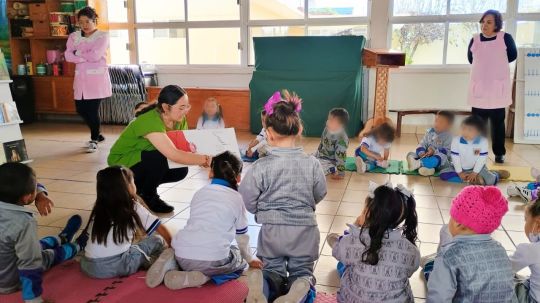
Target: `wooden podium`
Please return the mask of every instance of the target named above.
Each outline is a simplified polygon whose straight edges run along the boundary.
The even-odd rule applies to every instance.
[[[374,127],[391,120],[387,116],[387,102],[388,84],[389,68],[397,68],[405,65],[405,53],[383,49],[374,49],[364,48],[362,56],[363,65],[369,68],[376,68],[376,78],[374,102],[374,113],[372,118],[367,120],[359,136],[361,137]]]

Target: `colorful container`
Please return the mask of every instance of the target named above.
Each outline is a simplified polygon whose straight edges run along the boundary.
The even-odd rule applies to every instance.
[[[37,64],[36,67],[36,74],[42,76],[46,75],[46,68],[45,64],[40,63],[42,64]]]
[[[85,0],[74,0],[75,11],[77,11],[87,6],[87,1]]]
[[[60,8],[61,12],[72,13],[75,11],[75,6],[74,2],[61,2],[60,4]]]
[[[68,34],[68,25],[64,24],[55,23],[51,23],[50,25],[51,31],[51,36],[59,37],[62,36],[67,36]]]

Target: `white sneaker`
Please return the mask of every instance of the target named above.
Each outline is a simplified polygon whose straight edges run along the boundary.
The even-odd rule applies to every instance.
[[[415,158],[413,155],[408,155],[407,157],[408,167],[410,171],[413,171],[419,169],[421,166],[421,161],[416,159]]]
[[[148,270],[146,274],[146,285],[151,288],[159,286],[163,281],[166,273],[173,270],[178,270],[178,266],[175,259],[174,250],[171,248],[166,248]]]
[[[390,167],[389,166],[389,162],[387,160],[383,160],[381,161],[376,161],[377,166],[387,169],[386,168]]]
[[[310,284],[305,278],[299,278],[294,281],[289,290],[287,294],[276,299],[273,303],[297,303],[304,298],[310,289]]]
[[[93,153],[97,151],[98,150],[98,146],[97,142],[93,141],[90,141],[87,148],[86,152],[89,153]]]
[[[531,176],[538,182],[540,182],[540,169],[533,167],[531,169]]]
[[[420,167],[418,170],[418,173],[422,176],[433,176],[435,173],[435,169],[433,168]]]
[[[508,196],[513,197],[518,196],[522,198],[525,202],[530,202],[533,200],[532,197],[532,191],[528,189],[522,187],[514,186],[510,186],[508,187],[507,188],[507,192]]]
[[[164,283],[167,288],[173,290],[177,290],[185,288],[199,287],[203,285],[211,279],[205,275],[201,272],[195,271],[178,271],[174,270],[166,273],[164,279]]]
[[[361,157],[357,156],[355,159],[355,163],[357,168],[357,173],[365,173],[367,169],[367,165],[366,164]]]

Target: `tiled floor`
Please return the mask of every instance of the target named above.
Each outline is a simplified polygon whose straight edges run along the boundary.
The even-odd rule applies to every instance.
[[[40,181],[46,185],[55,204],[54,212],[46,217],[38,217],[40,236],[58,232],[70,215],[77,213],[87,220],[95,197],[95,175],[98,170],[106,166],[106,159],[110,147],[123,128],[122,126],[104,126],[103,131],[107,139],[98,152],[91,154],[84,153],[82,146],[88,135],[86,128],[78,124],[63,124],[39,123],[22,127],[30,157],[34,160],[33,165]],[[317,216],[321,237],[321,254],[315,270],[319,291],[335,292],[340,284],[336,272],[336,261],[331,255],[331,251],[324,238],[330,232],[342,232],[359,214],[366,196],[368,181],[383,182],[387,180],[413,188],[416,195],[419,220],[419,247],[423,256],[436,251],[439,238],[439,228],[449,219],[448,211],[452,197],[464,186],[442,182],[438,179],[410,176],[370,174],[362,175],[348,173],[343,181],[328,180],[328,196],[317,206]],[[207,172],[194,166],[186,180],[172,184],[164,184],[160,189],[163,198],[175,206],[175,213],[164,217],[165,225],[174,232],[182,228],[186,223],[189,213],[190,200],[196,190],[208,183]],[[511,200],[509,213],[504,217],[502,225],[493,235],[511,253],[516,245],[527,240],[523,232],[523,204],[516,200]],[[507,160],[508,165],[523,166],[540,165],[540,146],[524,145],[517,145],[507,142],[508,153]],[[393,144],[391,159],[402,159],[408,151],[413,150],[421,135],[405,134]],[[425,285],[418,272],[410,279],[414,293],[420,302],[425,298]],[[301,143],[308,152],[314,151],[319,143],[318,138],[304,138]],[[251,245],[255,248],[259,226],[250,217],[250,227]],[[239,143],[245,145],[252,136],[246,133],[238,133]],[[503,192],[510,183],[506,182],[499,185]],[[350,155],[358,141],[352,140],[350,150]]]

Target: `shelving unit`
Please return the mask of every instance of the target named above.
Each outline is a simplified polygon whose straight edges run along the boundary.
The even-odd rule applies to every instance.
[[[0,148],[0,164],[5,163],[5,157],[3,149],[3,143],[8,142],[19,140],[23,139],[19,124],[20,124],[24,121],[11,121],[13,122],[0,123]],[[13,80],[0,80],[0,109],[3,105],[3,103],[14,102],[12,98],[10,89],[9,85]],[[26,163],[31,162],[29,159]]]
[[[28,37],[16,37],[11,35],[10,39],[10,43],[12,58],[12,69],[15,74],[17,71],[17,66],[21,64],[25,64],[25,55],[29,54],[31,57],[34,75],[31,75],[34,88],[34,94],[36,105],[36,112],[39,114],[76,114],[73,98],[74,64],[68,63],[62,76],[40,76],[36,75],[36,65],[47,62],[46,54],[47,50],[57,50],[65,51],[68,36],[51,36],[50,27],[48,32],[40,31],[38,35],[34,25],[34,36]],[[41,13],[33,15],[30,11],[30,18],[34,24],[36,22],[49,24],[49,12],[60,12],[60,2],[69,2],[69,0],[7,0],[7,6],[12,7],[14,2],[21,2],[30,5],[39,5]],[[10,34],[14,34],[11,27]],[[12,23],[10,19],[10,28]]]

